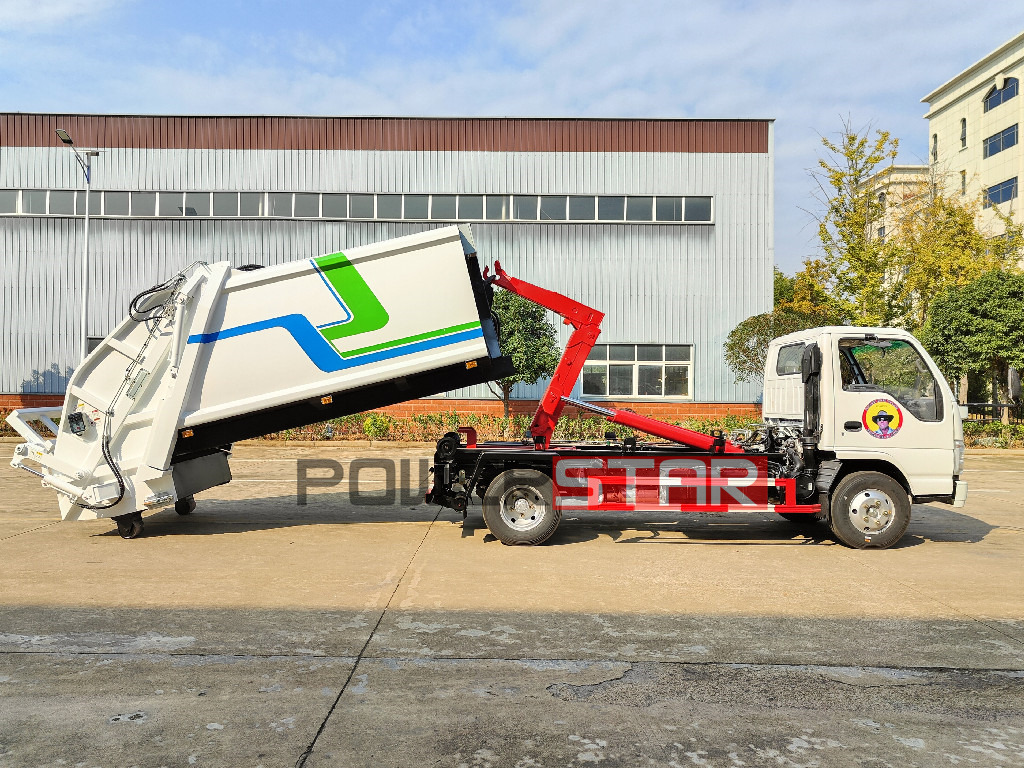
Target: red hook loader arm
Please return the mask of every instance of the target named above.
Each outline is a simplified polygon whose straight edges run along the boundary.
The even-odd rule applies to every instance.
[[[742,453],[743,449],[725,440],[720,436],[712,436],[669,424],[628,411],[606,407],[599,407],[569,398],[588,357],[599,335],[604,313],[558,293],[511,276],[495,261],[493,276],[486,266],[482,272],[485,281],[516,294],[560,315],[566,325],[572,325],[574,329],[558,365],[533,417],[529,431],[537,450],[548,450],[559,417],[567,404],[602,415],[608,421],[691,447],[728,453]]]
[[[554,429],[564,407],[563,397],[570,394],[600,333],[600,325],[604,317],[603,313],[558,293],[508,275],[502,268],[499,261],[495,261],[494,274],[490,276],[487,266],[483,271],[484,280],[533,302],[560,315],[566,325],[572,325],[574,329],[559,363],[534,415],[529,431],[538,449],[549,449]]]

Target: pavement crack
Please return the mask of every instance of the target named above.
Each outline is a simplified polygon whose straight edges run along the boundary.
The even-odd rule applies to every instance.
[[[310,743],[296,761],[295,768],[303,768],[313,751],[318,740],[324,731],[331,717],[337,708],[374,636],[411,567],[434,525],[437,521],[443,508],[439,507],[435,516],[431,521],[401,575],[396,582],[395,586],[376,622],[359,652],[345,681]]]
[[[5,541],[16,537],[21,536],[59,524],[60,521],[54,521],[44,525],[0,538],[0,541]]]

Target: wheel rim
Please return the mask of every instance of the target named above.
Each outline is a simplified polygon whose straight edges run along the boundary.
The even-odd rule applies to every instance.
[[[505,491],[500,500],[500,516],[505,524],[517,531],[528,531],[538,527],[547,515],[547,505],[546,501],[536,488],[529,486],[515,486]]]
[[[880,533],[892,526],[896,518],[896,507],[890,496],[884,492],[876,489],[868,489],[857,494],[852,501],[849,508],[849,515],[852,523],[857,530],[863,533],[870,534]]]

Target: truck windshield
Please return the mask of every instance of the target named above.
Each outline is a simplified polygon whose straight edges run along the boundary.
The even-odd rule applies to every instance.
[[[921,421],[941,421],[943,416],[940,392],[935,379],[926,363],[916,348],[908,342],[895,339],[886,339],[867,341],[863,339],[842,339],[839,344],[840,361],[843,389],[849,391],[882,392],[894,398]]]

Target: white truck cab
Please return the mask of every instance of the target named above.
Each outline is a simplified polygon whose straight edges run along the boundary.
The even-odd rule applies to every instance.
[[[863,522],[867,510],[884,512],[901,504],[900,495],[906,494],[907,503],[940,501],[963,507],[968,485],[960,479],[964,458],[962,412],[948,384],[917,338],[902,329],[831,326],[797,332],[775,339],[769,346],[764,381],[763,416],[769,425],[801,427],[803,453],[815,456],[808,466],[822,500],[834,520],[840,514]],[[882,522],[868,520],[866,534]],[[852,496],[848,478],[858,476]]]

